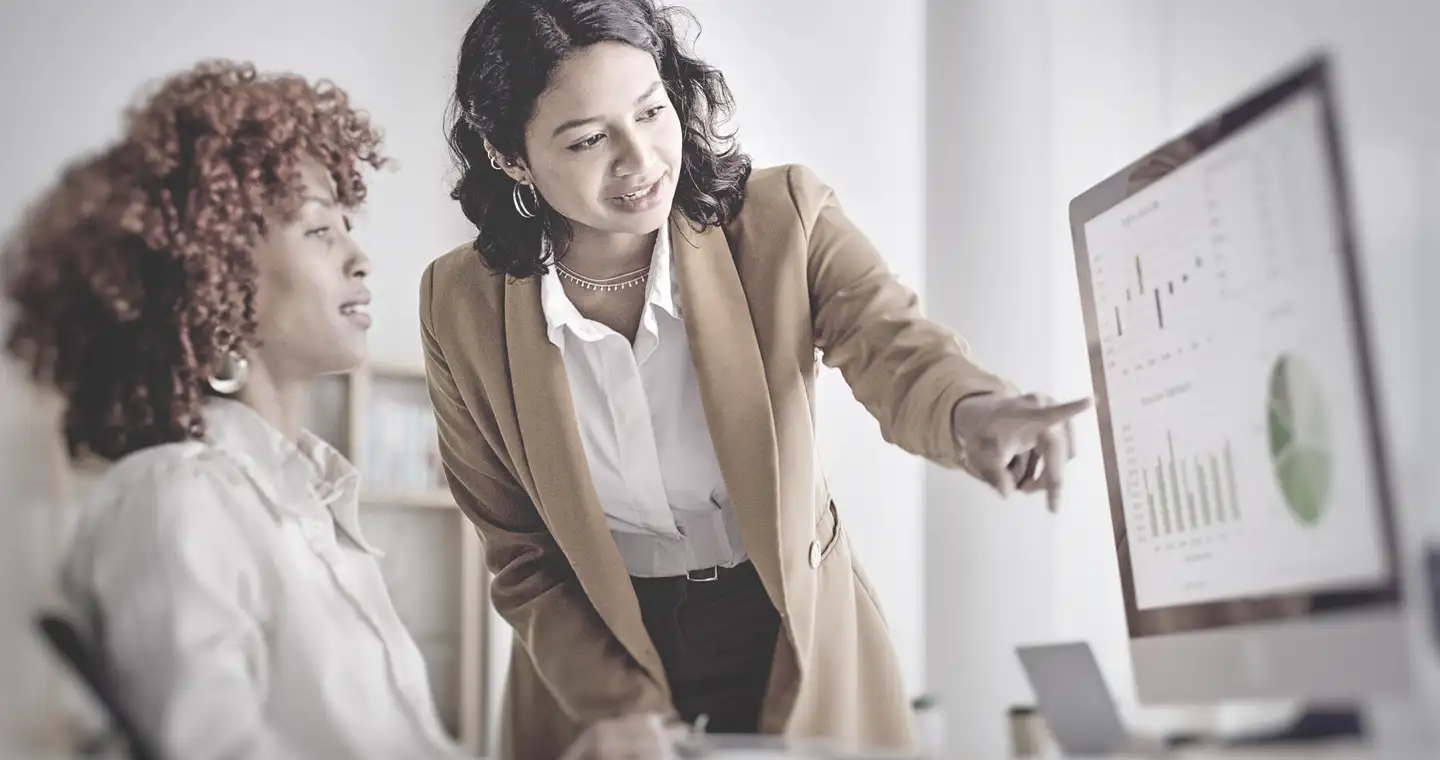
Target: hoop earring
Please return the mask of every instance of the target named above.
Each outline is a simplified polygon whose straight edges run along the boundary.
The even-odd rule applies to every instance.
[[[227,396],[233,395],[243,388],[248,378],[249,364],[247,359],[234,350],[227,351],[219,372],[208,377],[207,381],[212,390],[219,394]]]
[[[523,218],[530,219],[537,215],[539,208],[539,200],[538,193],[532,184],[517,181],[514,185],[512,191],[512,200],[517,213]],[[529,188],[532,199],[529,204],[534,206],[533,210],[528,207],[521,190],[521,186]]]
[[[496,155],[494,154],[490,154],[489,157],[492,168],[498,171],[502,170],[502,166],[500,164]]]

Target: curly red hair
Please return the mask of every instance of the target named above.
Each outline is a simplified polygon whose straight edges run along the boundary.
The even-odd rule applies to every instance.
[[[65,402],[63,428],[71,456],[96,455],[112,460],[149,446],[195,438],[204,433],[200,410],[207,380],[230,349],[256,344],[254,243],[270,224],[290,220],[303,194],[297,167],[307,159],[320,163],[335,182],[339,202],[353,208],[365,200],[362,166],[381,167],[380,134],[339,88],[325,80],[312,84],[295,75],[261,75],[248,62],[208,61],[164,81],[150,97],[127,112],[119,141],[65,168],[56,186],[35,205],[17,235],[6,244],[6,291],[18,309],[5,348],[29,367],[34,379],[57,389]]]

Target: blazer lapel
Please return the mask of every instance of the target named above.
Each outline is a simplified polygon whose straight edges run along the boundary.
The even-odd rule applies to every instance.
[[[586,595],[617,638],[660,684],[666,683],[662,666],[644,625],[629,576],[609,529],[589,472],[580,438],[562,355],[547,336],[538,276],[507,282],[505,300],[506,348],[525,459],[522,468],[527,471],[539,500],[538,508],[557,543],[571,563]]]
[[[779,465],[774,421],[765,370],[747,300],[724,231],[716,226],[699,233],[677,216],[672,221],[671,236],[685,322],[705,414],[721,470],[748,554],[779,609],[785,609],[779,544]]]

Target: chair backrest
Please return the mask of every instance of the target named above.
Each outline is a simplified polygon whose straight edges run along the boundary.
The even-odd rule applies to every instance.
[[[132,760],[161,760],[159,755],[129,717],[120,702],[100,658],[94,652],[87,639],[71,621],[62,615],[51,613],[42,613],[36,617],[35,624],[48,644],[82,681],[104,709],[125,741]]]

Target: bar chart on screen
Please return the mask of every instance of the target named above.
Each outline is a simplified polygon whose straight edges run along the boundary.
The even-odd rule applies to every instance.
[[[1130,497],[1141,508],[1147,525],[1146,535],[1152,539],[1201,535],[1202,530],[1240,523],[1242,517],[1234,470],[1233,447],[1228,439],[1214,449],[1181,457],[1176,455],[1174,444],[1174,431],[1166,429],[1167,452],[1155,456],[1152,466],[1137,466],[1140,490]]]

